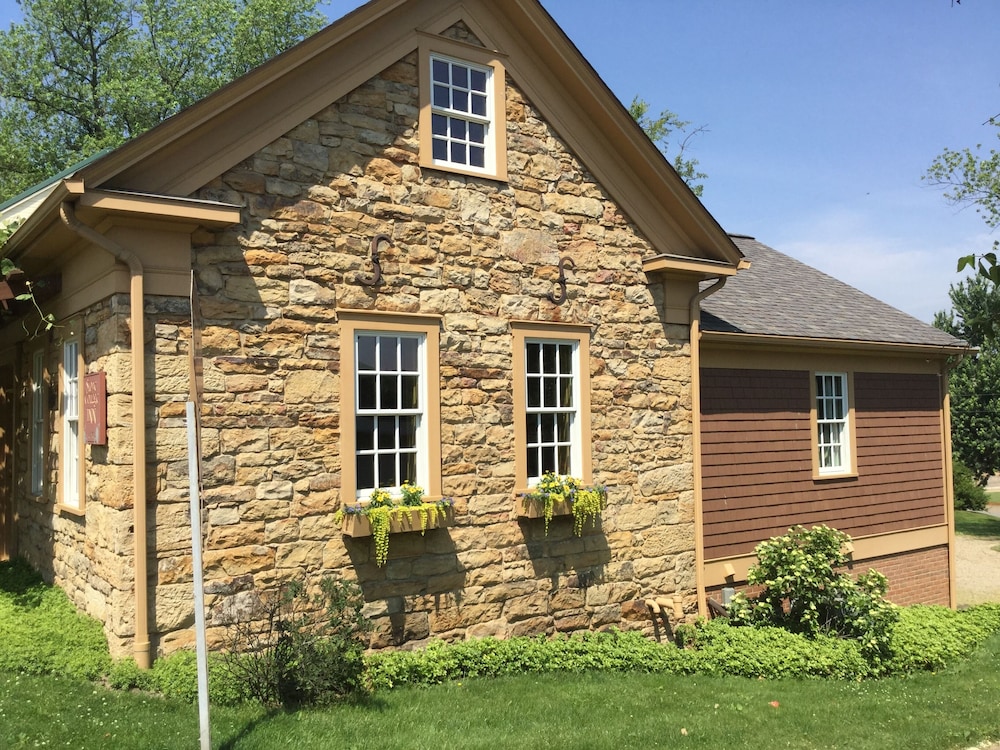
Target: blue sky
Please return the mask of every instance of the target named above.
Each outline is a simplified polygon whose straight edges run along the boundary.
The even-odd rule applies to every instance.
[[[922,184],[920,177],[942,148],[994,144],[996,129],[982,124],[1000,109],[1000,1],[968,0],[953,7],[950,0],[829,0],[821,3],[783,0],[542,0],[543,4],[623,103],[640,94],[656,112],[667,107],[683,118],[708,128],[690,147],[708,176],[702,201],[728,231],[751,235],[926,321],[948,305],[947,289],[960,278],[954,267],[958,255],[988,249],[994,238],[974,210],[949,207],[939,191]],[[322,8],[333,19],[362,4],[354,0],[333,0]],[[5,27],[19,16],[14,0],[0,0],[0,23]]]

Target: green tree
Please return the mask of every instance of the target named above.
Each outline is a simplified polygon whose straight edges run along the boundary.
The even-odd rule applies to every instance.
[[[946,149],[933,161],[923,179],[933,186],[943,188],[945,198],[952,204],[962,206],[974,206],[977,212],[991,229],[996,229],[1000,224],[1000,153],[994,148],[986,152],[980,143],[974,149],[966,148],[958,150]],[[1000,284],[1000,267],[997,263],[1000,240],[993,242],[993,251],[969,254],[959,259],[958,266],[959,272],[967,267],[974,267],[980,276],[990,280],[995,285]],[[1000,138],[1000,122],[991,117],[988,124],[998,129],[996,137]]]
[[[650,104],[636,95],[629,107],[629,112],[651,140],[671,163],[679,175],[697,196],[702,196],[704,186],[701,181],[706,179],[708,175],[698,170],[698,160],[687,155],[687,149],[692,138],[701,133],[706,132],[706,126],[700,126],[690,129],[691,122],[682,120],[672,111],[665,109],[655,119],[649,112]],[[671,155],[676,147],[676,153]]]
[[[316,8],[320,0],[19,0],[24,21],[0,32],[0,196],[8,197],[104,148],[113,148],[146,130],[321,28],[326,19]]]
[[[983,484],[988,477],[1000,471],[1000,288],[986,277],[978,276],[951,286],[949,293],[953,309],[948,313],[940,312],[935,315],[934,326],[965,340],[980,351],[976,355],[964,358],[951,373],[950,384],[953,448],[956,457],[970,469],[978,483]]]

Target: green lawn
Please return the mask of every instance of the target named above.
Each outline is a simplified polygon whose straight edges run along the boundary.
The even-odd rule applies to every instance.
[[[995,516],[980,512],[968,511],[955,511],[955,530],[957,534],[972,536],[989,539],[995,538],[1000,540],[1000,517]]]
[[[257,708],[212,708],[213,746],[233,750],[283,748],[371,748],[381,750],[516,749],[603,748],[618,750],[643,747],[698,748],[820,748],[944,750],[969,747],[987,738],[1000,739],[1000,713],[995,708],[1000,689],[1000,636],[995,636],[969,661],[938,674],[921,674],[910,678],[860,682],[781,680],[635,675],[551,675],[469,681],[422,689],[402,689],[379,694],[366,703],[291,713],[269,713]],[[29,677],[0,672],[0,748],[68,747],[81,748],[196,748],[199,726],[196,707],[174,701],[106,690],[87,682],[57,677]]]

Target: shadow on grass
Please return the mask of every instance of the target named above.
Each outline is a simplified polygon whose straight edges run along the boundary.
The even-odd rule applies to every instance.
[[[40,605],[43,599],[43,594],[48,587],[38,573],[25,561],[21,558],[15,558],[8,561],[0,562],[0,595],[6,594],[14,605],[21,608],[34,608]]]
[[[983,512],[973,511],[955,511],[955,530],[957,534],[987,539],[1000,539],[1000,517]]]
[[[243,741],[253,736],[258,729],[265,726],[271,721],[279,718],[296,714],[303,710],[308,711],[327,711],[331,706],[325,706],[305,707],[300,709],[292,708],[273,708],[234,729],[232,734],[221,741],[219,745],[219,750],[236,750]],[[349,706],[379,713],[385,713],[389,707],[387,701],[378,696],[366,694],[348,696],[335,704],[341,706]]]

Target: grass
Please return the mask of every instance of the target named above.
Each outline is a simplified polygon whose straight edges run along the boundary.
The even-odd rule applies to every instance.
[[[448,684],[428,689],[401,689],[376,695],[367,702],[299,712],[269,712],[253,707],[212,710],[213,747],[240,750],[292,747],[307,750],[332,747],[387,750],[453,747],[470,750],[508,748],[529,749],[654,747],[729,748],[821,748],[945,750],[968,747],[988,738],[1000,738],[1000,714],[994,708],[1000,689],[1000,636],[994,636],[968,661],[937,674],[921,674],[910,678],[860,682],[592,674],[529,676]],[[0,674],[0,748],[40,747],[181,749],[197,746],[197,709],[189,704],[109,690],[75,678]]]
[[[957,534],[988,539],[1000,539],[1000,517],[994,516],[980,512],[968,511],[955,511],[955,530]]]

